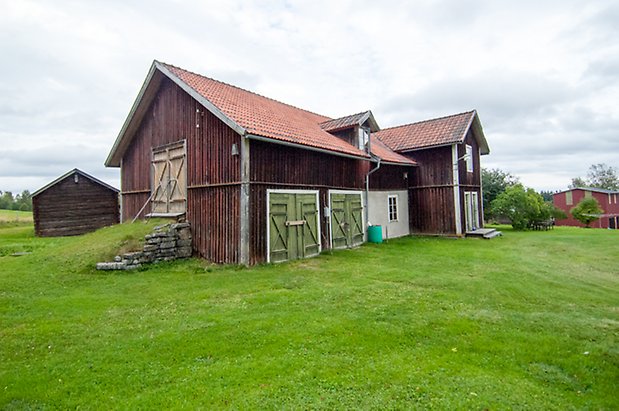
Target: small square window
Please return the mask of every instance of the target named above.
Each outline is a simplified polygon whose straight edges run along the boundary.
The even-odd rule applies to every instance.
[[[388,208],[389,222],[393,222],[398,221],[398,201],[397,195],[389,195],[388,198]]]

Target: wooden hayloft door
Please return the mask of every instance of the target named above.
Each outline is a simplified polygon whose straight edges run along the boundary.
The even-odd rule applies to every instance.
[[[187,187],[186,180],[186,155],[185,142],[184,141],[153,149],[152,160],[153,193],[151,203],[151,213],[156,215],[167,214],[180,214],[185,213],[186,209]]]
[[[278,262],[317,255],[320,251],[320,235],[318,211],[318,197],[316,192],[308,192],[296,191],[294,192],[269,192],[267,196],[269,205],[268,218],[268,228],[269,262]]]
[[[364,237],[364,230],[362,198],[360,193],[330,193],[331,215],[331,232],[332,246],[334,249],[341,248],[349,248],[363,243]]]

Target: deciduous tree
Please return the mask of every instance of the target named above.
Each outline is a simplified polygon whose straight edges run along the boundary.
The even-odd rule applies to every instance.
[[[587,178],[585,179],[578,177],[573,178],[571,183],[568,188],[587,187],[591,187],[612,190],[619,190],[619,179],[616,168],[602,163],[591,165],[587,174]]]
[[[490,219],[493,215],[492,201],[498,197],[507,187],[511,187],[518,183],[519,179],[508,172],[503,171],[497,168],[495,169],[488,169],[482,168],[481,173],[483,188],[483,196],[484,216],[485,220]]]
[[[596,199],[592,197],[588,198],[585,198],[579,202],[576,206],[571,209],[570,212],[574,218],[589,227],[591,223],[595,221],[599,218],[596,214],[601,214],[603,211],[600,206],[600,205]]]
[[[548,220],[555,215],[556,211],[553,205],[544,201],[541,195],[531,188],[525,188],[522,184],[518,184],[508,187],[492,202],[492,208],[497,215],[503,216],[509,219],[514,229],[521,230],[530,227],[533,222]]]

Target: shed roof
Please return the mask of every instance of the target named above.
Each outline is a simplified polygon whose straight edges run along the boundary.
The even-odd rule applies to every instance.
[[[95,183],[100,185],[108,189],[117,193],[119,192],[119,190],[108,184],[80,170],[76,168],[74,168],[46,185],[35,191],[32,195],[32,197],[36,196],[40,194],[53,186],[57,184],[66,178],[74,174],[80,175],[90,180]]]
[[[471,111],[394,127],[381,130],[374,134],[393,150],[400,152],[410,151],[454,144],[463,142],[466,137],[468,131],[472,128],[475,137],[479,145],[481,154],[489,154],[489,148],[486,140],[476,110]]]
[[[371,141],[370,142],[371,150],[372,154],[381,159],[381,162],[388,164],[401,165],[406,165],[413,166],[418,165],[416,161],[393,151],[386,145],[380,140],[373,135],[370,136]]]

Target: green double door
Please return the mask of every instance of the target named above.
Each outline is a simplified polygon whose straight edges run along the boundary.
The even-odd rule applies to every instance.
[[[330,193],[331,213],[331,224],[332,248],[348,248],[356,246],[363,243],[364,238],[363,219],[363,208],[361,195],[357,193]]]
[[[310,193],[288,192],[272,192],[268,194],[269,208],[269,239],[269,262],[278,262],[313,256],[320,252],[319,218],[318,213],[317,195],[314,191]]]

